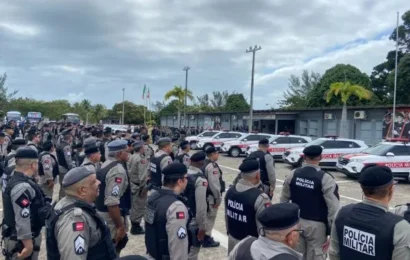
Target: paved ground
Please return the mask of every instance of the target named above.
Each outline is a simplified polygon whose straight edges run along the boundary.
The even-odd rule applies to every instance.
[[[219,211],[215,227],[213,233],[215,239],[221,242],[221,247],[210,249],[201,249],[201,251],[199,259],[204,260],[226,259],[227,249],[227,240],[224,217],[224,209],[222,206]],[[362,193],[358,184],[355,180],[350,179],[339,173],[335,172],[330,172],[335,178],[339,186],[342,205],[361,201]],[[243,158],[231,158],[224,155],[220,155],[219,164],[224,172],[224,178],[228,185],[229,185],[236,176],[238,167]],[[134,236],[130,235],[130,240],[127,246],[123,251],[122,256],[134,254],[145,254],[145,248],[143,236]],[[399,183],[395,188],[395,192],[391,207],[394,207],[395,205],[410,202],[409,184],[405,183]],[[288,166],[279,162],[276,164],[277,178],[277,186],[273,200],[273,204],[277,202],[280,195],[282,183],[286,176],[291,170]],[[41,259],[46,259],[45,254],[45,241],[43,240],[42,246]],[[2,205],[0,205],[0,211],[2,211]]]

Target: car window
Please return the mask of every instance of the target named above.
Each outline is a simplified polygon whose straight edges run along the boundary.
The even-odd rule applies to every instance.
[[[293,144],[297,144],[298,143],[302,144],[303,143],[307,143],[307,141],[305,139],[297,137],[288,137],[290,138],[290,142]]]
[[[270,139],[271,137],[272,136],[264,135],[259,135],[260,140],[265,139]]]
[[[244,138],[248,141],[259,141],[260,139],[261,138],[257,135],[250,135]]]
[[[216,137],[223,138],[229,138],[231,134],[229,133],[222,133],[220,134]]]
[[[278,144],[289,144],[290,142],[289,137],[279,137],[273,141],[276,142]]]
[[[199,136],[206,137],[211,137],[215,135],[217,133],[215,132],[206,132],[201,135]]]
[[[405,156],[410,155],[410,153],[409,148],[410,147],[402,145],[404,146],[393,146],[390,150],[389,152],[391,152],[396,156]]]
[[[240,138],[242,135],[238,133],[232,135],[234,135],[234,138]]]

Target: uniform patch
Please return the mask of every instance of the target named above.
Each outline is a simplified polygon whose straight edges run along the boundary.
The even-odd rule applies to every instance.
[[[29,206],[30,202],[29,198],[28,197],[24,192],[23,194],[14,202],[22,208],[25,208]]]
[[[21,213],[21,217],[24,218],[26,218],[30,216],[30,210],[27,208],[23,208],[25,209],[22,209]]]
[[[213,171],[214,176],[215,175],[218,174],[218,170],[217,169]]]
[[[67,155],[70,156],[71,154],[71,152],[67,152]]]
[[[113,187],[111,194],[113,196],[118,196],[119,194],[119,186],[117,185]]]
[[[265,203],[265,208],[271,206],[271,203]]]
[[[205,181],[201,184],[206,187],[208,186],[208,183]]]
[[[85,243],[84,238],[80,235],[79,235],[75,238],[74,243],[74,250],[76,255],[81,255],[85,253]]]
[[[177,212],[176,214],[176,218],[179,219],[185,219],[185,212]]]
[[[184,239],[186,236],[187,235],[186,230],[184,227],[180,227],[177,232],[177,235],[179,239]]]
[[[44,170],[50,170],[50,166],[49,165],[45,165],[44,168]]]
[[[121,184],[122,182],[122,178],[116,177],[115,180],[116,183]]]
[[[84,231],[85,226],[84,222],[75,222],[77,223],[73,223],[73,231]]]
[[[141,160],[141,162],[140,160],[141,164],[145,164],[146,162],[146,160]]]

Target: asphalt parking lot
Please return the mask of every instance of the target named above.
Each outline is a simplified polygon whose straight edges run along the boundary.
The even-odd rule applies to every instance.
[[[227,255],[227,245],[228,243],[226,233],[224,217],[224,208],[221,204],[213,233],[215,240],[220,241],[222,245],[218,248],[206,249],[201,249],[201,251],[199,259],[208,260],[213,259],[226,259]],[[362,192],[356,180],[351,179],[340,173],[333,171],[329,171],[334,177],[339,186],[340,199],[342,205],[353,203],[360,202],[362,198]],[[238,166],[245,157],[235,158],[231,158],[221,153],[218,163],[223,171],[224,178],[228,185],[231,183],[238,173]],[[410,201],[410,185],[405,182],[399,182],[395,187],[395,193],[390,206],[393,207],[399,204],[404,204]],[[122,252],[122,256],[137,254],[145,254],[144,236],[135,236],[129,235],[130,240],[127,246]],[[277,203],[279,200],[281,190],[283,182],[292,169],[284,163],[276,162],[277,185],[273,199],[273,203]],[[41,250],[41,259],[46,259],[45,244],[45,240],[43,239]],[[57,197],[59,187],[57,185],[54,198]],[[3,207],[1,203],[0,208],[0,212],[2,216]]]

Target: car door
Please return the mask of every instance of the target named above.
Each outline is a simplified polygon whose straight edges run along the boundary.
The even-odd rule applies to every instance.
[[[349,148],[349,143],[344,141],[336,140],[328,140],[321,144],[322,148],[323,146],[322,159],[320,163],[320,166],[327,166],[331,167],[336,166],[337,161],[339,157],[340,156],[345,153],[348,153],[347,149]]]
[[[277,138],[273,141],[272,141],[268,150],[271,155],[276,159],[280,159],[282,158],[282,154],[285,152],[286,148],[290,143],[290,137],[283,136]]]
[[[251,135],[253,134],[249,135],[243,140],[247,145],[255,144],[259,142],[260,138],[260,136],[258,135]]]
[[[410,147],[406,145],[395,145],[388,151],[394,155],[392,156],[386,156],[386,161],[385,166],[389,167],[394,172],[395,176],[403,177],[407,178],[409,174],[410,164]]]

